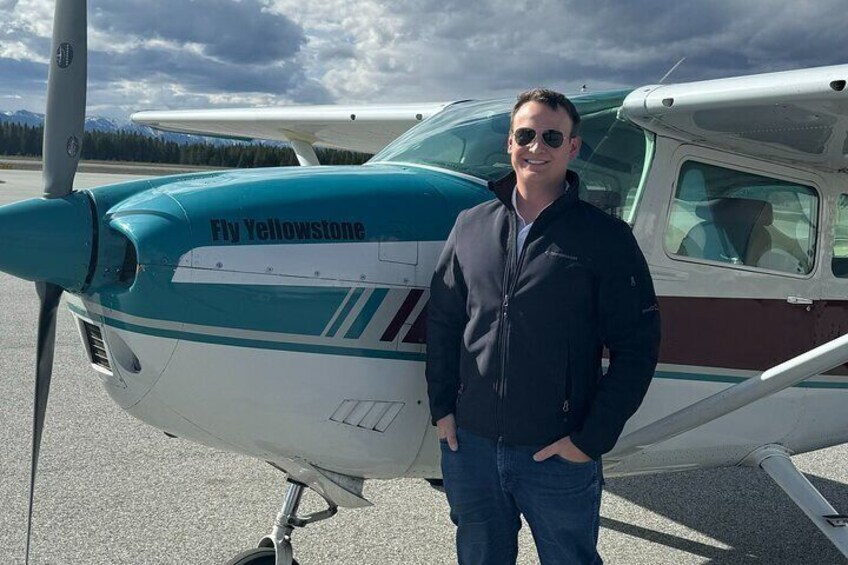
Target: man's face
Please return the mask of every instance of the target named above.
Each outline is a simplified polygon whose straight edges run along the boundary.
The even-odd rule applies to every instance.
[[[569,162],[578,154],[581,139],[570,137],[573,124],[566,111],[561,108],[554,110],[542,103],[531,101],[520,107],[513,120],[511,133],[508,142],[508,151],[511,157],[511,162],[519,180],[531,185],[560,185],[564,180]],[[556,130],[563,133],[564,140],[560,148],[553,148],[547,145],[541,135],[547,130]],[[536,137],[525,146],[518,145],[513,134],[519,128],[529,128],[536,131]]]

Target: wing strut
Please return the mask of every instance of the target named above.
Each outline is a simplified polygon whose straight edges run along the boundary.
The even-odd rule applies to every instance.
[[[606,467],[613,468],[626,458],[652,446],[709,423],[718,418],[789,387],[796,385],[815,375],[819,375],[848,362],[848,333],[765,371],[760,376],[747,379],[649,424],[622,437],[611,452],[604,457]]]
[[[780,445],[768,445],[758,449],[745,459],[745,464],[762,468],[813,522],[837,548],[844,555],[848,558],[848,517],[839,515],[833,507],[824,497],[794,465],[787,450]]]
[[[290,142],[291,146],[295,153],[300,166],[316,166],[320,165],[319,160],[312,144],[306,141],[295,139],[291,139]]]

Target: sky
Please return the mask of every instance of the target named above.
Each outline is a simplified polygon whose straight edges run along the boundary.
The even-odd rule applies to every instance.
[[[665,82],[680,82],[848,63],[848,13],[843,0],[591,0],[320,0],[89,0],[89,69],[88,114],[124,118],[138,110],[326,104],[433,102],[475,98],[514,97],[517,92],[533,86],[548,86],[571,94],[584,86],[590,91],[655,84],[680,58],[687,58]],[[53,0],[0,0],[0,109],[43,112],[53,8]]]

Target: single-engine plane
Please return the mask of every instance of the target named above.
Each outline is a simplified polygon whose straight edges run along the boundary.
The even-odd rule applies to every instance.
[[[424,372],[428,286],[438,255],[459,211],[493,198],[487,184],[511,173],[506,146],[512,100],[472,100],[426,104],[141,112],[133,120],[170,131],[282,140],[291,143],[303,167],[213,172],[141,180],[86,190],[72,190],[82,140],[86,79],[86,0],[58,0],[50,69],[44,151],[44,197],[0,206],[0,270],[34,282],[40,298],[30,509],[51,375],[57,306],[63,294],[77,324],[85,352],[111,398],[131,415],[165,432],[267,462],[287,475],[289,491],[270,534],[230,563],[293,565],[293,529],[369,503],[361,492],[365,480],[410,477],[439,481],[439,446],[429,417]],[[664,338],[660,362],[647,397],[603,465],[608,477],[744,465],[762,468],[847,557],[848,517],[838,513],[792,464],[793,455],[848,442],[848,148],[848,65],[680,84],[662,84],[612,92],[575,94],[572,98],[583,118],[581,154],[572,166],[582,177],[581,197],[630,224],[649,263],[660,300]],[[366,165],[346,167],[319,166],[315,144],[377,153]],[[328,502],[326,510],[303,516],[298,505],[306,488],[314,490]]]

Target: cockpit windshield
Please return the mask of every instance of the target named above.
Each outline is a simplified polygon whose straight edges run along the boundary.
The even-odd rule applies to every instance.
[[[486,180],[497,180],[511,172],[510,159],[506,149],[513,99],[490,101],[468,101],[454,104],[408,131],[372,158],[369,163],[391,162],[424,165],[448,169]],[[639,127],[617,119],[617,111],[628,91],[617,91],[609,93],[576,95],[571,98],[581,115],[581,136],[583,140],[580,154],[569,167],[581,175],[580,193],[582,198],[615,215],[631,221],[640,186],[650,157],[649,145],[650,139]]]

